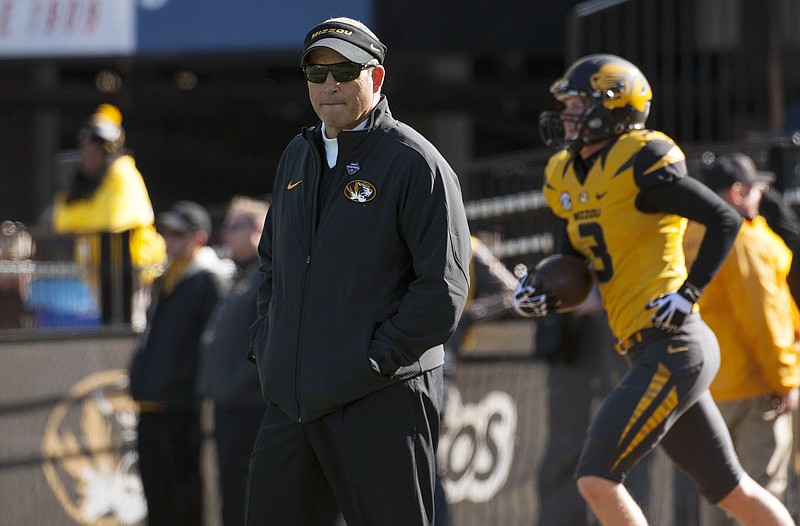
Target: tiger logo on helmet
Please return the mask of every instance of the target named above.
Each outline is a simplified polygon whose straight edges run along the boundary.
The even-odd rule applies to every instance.
[[[577,139],[567,140],[564,135],[564,128],[560,112],[552,111],[543,112],[540,116],[539,127],[543,142],[548,146],[565,147],[578,151],[585,145],[619,135],[631,129],[642,129],[649,114],[652,92],[649,82],[636,66],[623,58],[609,54],[594,54],[579,59],[568,68],[564,75],[553,83],[550,90],[556,100],[562,102],[569,97],[578,96],[585,99],[586,108],[578,124],[580,131]]]

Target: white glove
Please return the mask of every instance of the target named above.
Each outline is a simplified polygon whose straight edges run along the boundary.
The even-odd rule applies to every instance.
[[[686,318],[692,311],[694,303],[699,299],[701,293],[697,288],[689,284],[684,284],[678,291],[660,295],[659,297],[653,300],[648,304],[647,309],[657,308],[656,312],[652,315],[652,320],[655,327],[663,331],[670,333],[678,333]]]
[[[513,309],[519,316],[526,317],[543,317],[548,315],[558,306],[560,302],[557,297],[547,292],[539,290],[540,284],[534,281],[534,277],[529,271],[518,283],[513,295]]]

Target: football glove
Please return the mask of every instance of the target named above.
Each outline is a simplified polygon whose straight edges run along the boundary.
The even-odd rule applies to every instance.
[[[520,316],[525,317],[542,317],[546,316],[552,312],[559,306],[560,302],[556,296],[541,290],[541,284],[535,281],[535,275],[528,272],[520,280],[514,292],[512,302],[514,311]]]
[[[678,333],[686,318],[692,311],[694,303],[699,299],[701,292],[693,285],[685,283],[678,291],[664,294],[653,300],[648,304],[647,309],[657,308],[656,312],[652,315],[652,320],[655,327],[665,332],[672,333]]]

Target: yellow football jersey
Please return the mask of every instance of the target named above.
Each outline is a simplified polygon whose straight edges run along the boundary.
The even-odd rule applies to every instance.
[[[636,200],[641,188],[660,184],[664,178],[686,175],[685,156],[678,146],[664,133],[648,130],[634,130],[622,136],[600,153],[582,182],[576,172],[575,157],[567,149],[556,153],[547,162],[543,192],[554,214],[567,221],[567,233],[572,246],[589,259],[598,279],[598,288],[609,319],[611,330],[618,339],[626,339],[641,330],[652,326],[652,309],[646,308],[649,302],[663,293],[676,291],[687,278],[682,241],[687,222],[686,218],[661,212],[645,213],[636,208]]]

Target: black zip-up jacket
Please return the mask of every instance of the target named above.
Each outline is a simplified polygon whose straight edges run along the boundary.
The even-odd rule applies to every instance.
[[[184,271],[178,283],[168,295],[160,292],[163,276],[153,284],[154,296],[148,311],[148,324],[140,339],[130,367],[130,385],[131,395],[134,400],[156,402],[171,410],[188,410],[196,407],[198,399],[195,393],[195,385],[201,335],[215,305],[228,286],[232,269],[224,264],[216,255],[211,247],[203,247],[194,255],[193,260]]]
[[[219,300],[205,328],[201,341],[201,349],[197,385],[198,393],[211,399],[219,406],[243,405],[260,406],[265,404],[260,389],[258,374],[253,365],[243,358],[250,344],[248,329],[256,318],[256,298],[260,280],[258,272],[259,258],[254,256],[242,265],[237,262],[238,272],[227,296]]]
[[[325,177],[335,177],[321,210],[318,206],[318,190],[324,162],[320,126],[304,130],[290,142],[282,157],[274,183],[273,198],[259,246],[261,282],[257,303],[258,318],[252,327],[251,354],[255,356],[264,397],[297,421],[305,422],[319,418],[369,393],[443,365],[443,345],[455,328],[465,304],[469,283],[470,237],[457,176],[438,151],[416,131],[392,117],[384,97],[371,113],[366,130],[341,132],[338,136],[339,153],[336,166]],[[372,371],[370,357],[380,364],[381,374]]]

